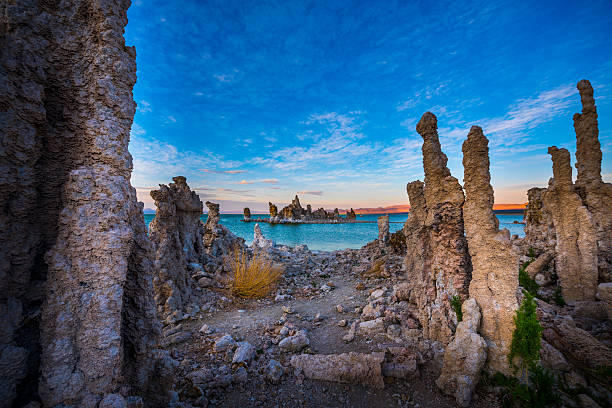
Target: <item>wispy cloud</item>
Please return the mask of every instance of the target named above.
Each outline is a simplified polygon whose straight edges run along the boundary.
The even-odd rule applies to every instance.
[[[296,194],[303,195],[311,195],[322,196],[323,194],[323,192],[321,191],[298,191],[298,193]]]
[[[311,115],[303,124],[312,126],[323,127],[321,137],[316,137],[313,144],[305,146],[295,146],[287,147],[271,152],[268,157],[259,157],[252,159],[253,163],[267,166],[282,170],[297,170],[316,166],[345,164],[357,157],[362,157],[373,150],[371,146],[358,142],[366,136],[360,130],[362,123],[356,123],[355,117],[334,112]],[[311,135],[315,133],[311,128],[303,134]]]
[[[278,179],[269,179],[251,180],[247,180],[243,179],[238,183],[236,184],[245,185],[257,183],[271,184],[275,184],[278,183]]]
[[[202,171],[207,173],[224,174],[235,174],[244,173],[247,171],[245,170],[216,170],[208,169],[204,168],[206,169],[199,169]]]
[[[144,114],[148,113],[152,111],[150,103],[144,100],[141,100],[137,105],[137,110],[139,113]]]

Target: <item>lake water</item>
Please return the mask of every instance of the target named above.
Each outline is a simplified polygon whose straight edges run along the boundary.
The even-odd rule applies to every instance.
[[[261,230],[265,237],[278,243],[292,246],[306,244],[310,250],[323,250],[327,251],[350,248],[356,249],[377,238],[378,234],[378,229],[376,221],[380,214],[357,215],[359,221],[374,221],[370,223],[318,224],[276,224],[260,223]],[[235,234],[245,239],[248,245],[252,243],[254,222],[242,222],[243,214],[220,214],[220,222]],[[514,224],[513,220],[522,221],[522,214],[496,214],[500,222],[500,228],[508,228],[511,234],[516,234],[524,237],[524,226],[520,224]],[[408,212],[398,214],[390,214],[390,231],[394,232],[402,228],[408,216]],[[154,219],[154,214],[144,214],[146,226]],[[266,218],[269,216],[253,214],[253,218]],[[205,213],[201,218],[203,222],[206,222],[207,215]]]

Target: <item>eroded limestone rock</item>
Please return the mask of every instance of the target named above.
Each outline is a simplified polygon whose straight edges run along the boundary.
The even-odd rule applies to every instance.
[[[243,216],[245,221],[249,221],[251,218],[251,212],[249,208],[247,206],[243,211]]]
[[[42,400],[44,406],[94,406],[121,387],[144,396],[150,383],[154,359],[151,354],[159,331],[153,297],[151,245],[147,237],[142,211],[130,182],[132,162],[128,149],[129,135],[135,108],[131,90],[136,80],[135,50],[125,45],[123,29],[127,22],[128,1],[112,0],[104,2],[71,0],[55,3],[27,1],[5,3],[0,24],[2,32],[2,110],[0,126],[3,141],[0,162],[0,305],[2,328],[0,338],[0,362],[1,368],[0,406],[23,406],[34,400]]]
[[[155,218],[149,226],[149,235],[155,249],[155,267],[158,275],[155,280],[156,296],[157,303],[162,307],[165,314],[169,314],[182,310],[190,300],[192,292],[192,279],[188,270],[189,263],[200,261],[204,253],[203,241],[204,233],[204,227],[200,219],[202,213],[203,205],[196,193],[189,188],[184,177],[173,177],[174,182],[167,185],[160,185],[160,189],[151,191],[151,196],[154,200],[157,208]]]
[[[276,218],[278,215],[278,211],[277,206],[269,202],[269,209],[270,217],[272,218]]]
[[[378,217],[377,221],[378,225],[378,238],[380,245],[384,245],[388,242],[389,238],[389,215],[384,215],[386,216],[382,216]]]
[[[556,234],[555,259],[556,271],[565,301],[594,300],[598,281],[597,242],[597,230],[590,213],[583,204],[578,194],[574,192],[572,180],[572,171],[569,152],[565,149],[559,149],[553,146],[549,148],[553,163],[553,177],[549,182],[549,186],[543,197],[544,204],[550,211]]]
[[[465,223],[465,229],[472,265],[472,278],[469,289],[470,297],[476,300],[482,311],[482,323],[480,333],[486,341],[489,348],[487,366],[491,372],[501,372],[507,375],[511,374],[507,358],[515,325],[513,319],[518,303],[516,296],[518,285],[518,253],[513,249],[508,229],[499,230],[499,223],[493,212],[494,194],[490,181],[488,147],[488,140],[478,126],[473,125],[462,148],[463,154],[465,201],[463,208],[463,216]]]
[[[454,396],[459,406],[466,407],[470,405],[472,394],[480,378],[480,373],[485,364],[487,357],[487,343],[478,333],[481,317],[480,309],[474,298],[470,298],[462,304],[463,319],[457,326],[454,339],[448,344],[444,356],[442,372],[435,385],[445,393]]]
[[[598,117],[593,94],[593,88],[588,80],[581,80],[577,85],[580,94],[582,105],[582,112],[574,115],[573,120],[577,141],[576,160],[576,167],[578,172],[575,187],[585,206],[591,214],[597,230],[597,247],[599,279],[605,282],[612,282],[612,184],[603,182],[601,176],[602,153],[599,140]]]
[[[384,353],[375,353],[367,354],[352,352],[347,353],[327,355],[296,355],[291,358],[291,365],[295,368],[303,371],[304,375],[308,378],[312,379],[354,384],[358,384],[378,389],[384,388],[384,383],[381,371],[381,365],[384,360]]]
[[[406,267],[411,290],[411,300],[417,307],[424,337],[447,344],[452,339],[454,314],[450,306],[450,299],[456,294],[466,299],[471,275],[471,265],[464,231],[462,206],[464,202],[463,191],[456,178],[452,177],[446,165],[447,157],[441,150],[437,130],[437,119],[432,113],[426,112],[417,125],[417,131],[423,138],[423,162],[425,174],[425,183],[417,181],[408,184],[407,189],[412,210],[404,228],[407,241]]]

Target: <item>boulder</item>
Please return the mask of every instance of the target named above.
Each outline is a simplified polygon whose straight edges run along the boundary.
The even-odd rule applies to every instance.
[[[310,342],[307,335],[305,331],[301,330],[294,335],[285,338],[279,342],[279,347],[283,350],[287,352],[297,352],[308,346]]]
[[[320,380],[361,385],[378,389],[384,388],[384,382],[382,374],[381,364],[384,360],[384,353],[375,353],[367,354],[352,352],[351,353],[324,355],[296,355],[291,358],[291,365],[295,368],[301,370],[308,379]]]
[[[255,355],[255,347],[248,342],[244,341],[245,342],[239,342],[233,356],[232,361],[233,364],[239,364],[243,363],[248,364],[252,359]]]

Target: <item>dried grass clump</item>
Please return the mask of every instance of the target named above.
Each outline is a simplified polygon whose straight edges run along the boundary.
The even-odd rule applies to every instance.
[[[376,259],[371,265],[369,269],[365,271],[362,275],[365,277],[385,277],[386,272],[385,269],[385,259]]]
[[[281,267],[275,265],[270,261],[261,253],[255,253],[251,258],[244,249],[234,249],[231,255],[230,264],[230,269],[233,273],[233,278],[230,285],[231,291],[235,296],[246,298],[261,298],[266,296],[273,291],[284,271]]]

